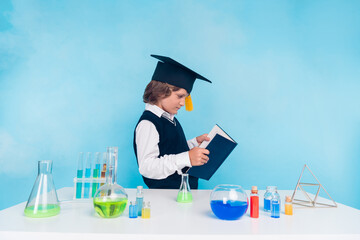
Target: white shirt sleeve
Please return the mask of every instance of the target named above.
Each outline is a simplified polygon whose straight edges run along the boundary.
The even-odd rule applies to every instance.
[[[164,179],[172,174],[177,171],[181,175],[181,169],[185,167],[191,167],[190,159],[188,152],[176,154],[165,155],[161,157],[158,157],[160,153],[158,145],[159,141],[159,135],[154,124],[147,120],[142,120],[138,125],[136,129],[136,143],[137,157],[139,166],[139,170],[140,174],[147,178],[156,179]],[[190,148],[190,146],[188,140],[188,144]],[[190,144],[194,144],[192,141]]]
[[[187,142],[189,149],[191,149],[195,147],[198,147],[199,145],[196,139],[197,138],[193,138],[193,139],[187,141]]]

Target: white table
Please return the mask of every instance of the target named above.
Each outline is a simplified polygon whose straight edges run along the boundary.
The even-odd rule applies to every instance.
[[[249,218],[249,210],[241,219],[233,221],[220,220],[213,215],[209,202],[211,190],[192,190],[193,198],[193,203],[176,203],[177,190],[153,190],[145,189],[145,201],[151,201],[151,219],[128,219],[128,206],[120,217],[112,219],[104,219],[96,215],[91,201],[83,201],[61,202],[61,213],[54,217],[38,219],[25,217],[23,213],[25,202],[6,209],[0,212],[0,239],[59,239],[63,240],[73,239],[82,240],[106,238],[106,240],[115,239],[187,239],[278,239],[354,239],[360,240],[360,210],[355,209],[338,203],[338,208],[294,208],[294,216],[283,215],[283,210],[279,219],[272,218],[266,213],[261,210],[259,219]],[[63,188],[58,190],[59,200],[72,199],[73,188]],[[130,200],[135,200],[136,189],[126,189]],[[282,201],[286,195],[291,195],[293,191],[279,190]],[[260,210],[263,206],[262,197],[265,191],[259,191],[260,199]]]

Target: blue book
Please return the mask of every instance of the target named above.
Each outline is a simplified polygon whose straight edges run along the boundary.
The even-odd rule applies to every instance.
[[[237,145],[237,144],[221,127],[216,124],[213,128],[208,135],[211,141],[204,141],[199,147],[205,148],[209,150],[210,154],[208,155],[209,161],[205,164],[201,166],[194,166],[189,169],[187,173],[192,176],[207,180],[209,180],[230,154]]]

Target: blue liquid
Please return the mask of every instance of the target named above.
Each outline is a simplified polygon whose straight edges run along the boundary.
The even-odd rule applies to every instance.
[[[129,218],[137,218],[138,216],[138,209],[137,205],[130,205],[129,208]]]
[[[264,199],[264,211],[270,211],[270,199]]]
[[[85,182],[84,185],[84,198],[89,198],[90,183],[89,182]],[[91,168],[86,168],[85,173],[85,178],[90,178],[91,174]]]
[[[275,218],[279,218],[280,216],[280,203],[277,201],[272,201],[271,204],[271,217]]]
[[[82,182],[77,182],[76,185],[76,198],[81,198],[82,192]],[[77,170],[77,178],[82,178],[83,176],[83,170]]]
[[[248,207],[248,203],[247,202],[239,201],[228,201],[224,204],[225,203],[221,200],[214,200],[210,202],[211,208],[215,215],[219,218],[225,220],[234,220],[238,219],[246,213]]]
[[[143,201],[143,197],[137,197],[136,199],[136,203],[138,210],[138,216],[142,216]]]

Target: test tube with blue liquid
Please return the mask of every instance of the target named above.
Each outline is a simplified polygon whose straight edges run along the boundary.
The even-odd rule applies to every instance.
[[[79,199],[82,197],[82,186],[83,170],[84,166],[83,165],[83,152],[80,152],[79,155],[78,163],[77,174],[76,191],[76,198]]]
[[[100,168],[101,154],[100,152],[96,152],[95,157],[95,165],[93,171],[93,178],[95,179],[100,177]],[[97,182],[93,182],[92,185],[92,196],[93,198],[96,192],[99,187],[99,183]]]
[[[88,152],[86,158],[86,164],[85,173],[85,177],[88,181],[85,182],[84,187],[84,198],[89,198],[90,186],[90,180],[89,182],[91,175],[91,156],[92,158],[91,152]]]

